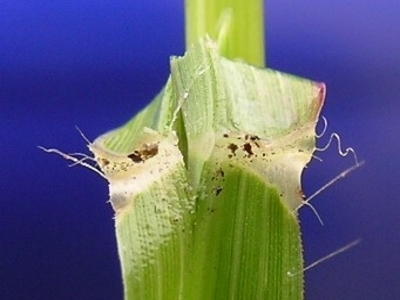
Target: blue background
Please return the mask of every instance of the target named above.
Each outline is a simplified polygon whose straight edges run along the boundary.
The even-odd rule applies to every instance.
[[[75,129],[76,124],[92,139],[110,129],[121,125],[154,97],[167,78],[169,71],[169,55],[181,55],[184,50],[183,14],[182,1],[111,1],[21,0],[17,1],[0,1],[0,134],[1,138],[0,193],[0,299],[122,299],[122,287],[114,233],[113,212],[107,201],[108,190],[106,182],[84,168],[66,168],[67,162],[59,157],[43,154],[36,146],[56,147],[70,152],[86,150],[84,142]],[[339,132],[345,145],[354,147],[367,164],[324,192],[313,203],[326,223],[321,226],[307,207],[301,213],[306,259],[310,263],[358,238],[364,240],[358,246],[306,272],[308,299],[400,299],[400,207],[399,202],[400,156],[400,7],[397,1],[344,0],[340,1],[269,1],[267,9],[268,63],[270,67],[327,83],[328,95],[323,113],[329,120],[329,130]],[[353,162],[351,158],[341,158],[333,147],[320,155],[325,161],[312,163],[305,173],[305,193],[310,194]]]

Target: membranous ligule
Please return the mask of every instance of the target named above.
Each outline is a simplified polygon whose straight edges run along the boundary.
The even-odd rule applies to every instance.
[[[279,139],[274,138],[266,139],[254,134],[242,132],[236,132],[227,130],[214,133],[212,139],[214,146],[211,155],[219,161],[229,161],[235,164],[243,165],[261,176],[265,181],[276,186],[282,199],[293,212],[303,204],[303,194],[301,188],[301,177],[303,169],[310,160],[315,149],[315,124],[309,123],[285,134]],[[117,212],[127,206],[136,195],[144,191],[154,182],[170,171],[172,167],[179,163],[183,164],[183,158],[175,134],[163,135],[155,131],[146,128],[136,142],[131,151],[124,153],[113,151],[106,147],[108,138],[115,136],[115,132],[108,133],[100,137],[90,144],[89,148],[94,155],[98,164],[109,183],[110,201]]]
[[[89,146],[90,150],[95,154],[95,158],[99,166],[105,175],[109,178],[117,179],[126,177],[132,171],[136,172],[150,159],[154,157],[158,154],[159,142],[156,142],[152,144],[144,144],[130,153],[123,154],[114,152],[96,143]]]
[[[217,135],[214,155],[220,160],[227,160],[235,164],[243,165],[259,175],[270,184],[273,184],[279,190],[281,198],[293,212],[302,205],[304,198],[301,188],[301,178],[302,172],[306,165],[312,159],[312,154],[315,149],[315,133],[313,124],[308,124],[290,132],[281,138],[277,139],[265,139],[257,135],[240,132],[223,132]]]
[[[180,151],[177,145],[177,140],[173,133],[165,136],[153,130],[146,128],[142,135],[132,147],[132,151],[125,153],[121,153],[110,150],[106,147],[107,139],[116,133],[111,132],[101,136],[89,145],[89,149],[94,155],[99,166],[109,183],[110,201],[116,211],[117,212],[126,207],[137,194],[147,189],[151,184],[170,171],[171,167],[184,162]]]

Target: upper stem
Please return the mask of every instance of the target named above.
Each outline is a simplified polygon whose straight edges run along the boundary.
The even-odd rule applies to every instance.
[[[250,64],[260,67],[265,67],[264,15],[264,4],[262,0],[185,0],[186,38],[186,48],[199,39],[208,35],[211,39],[217,40],[220,54],[231,59],[238,59],[243,60]]]

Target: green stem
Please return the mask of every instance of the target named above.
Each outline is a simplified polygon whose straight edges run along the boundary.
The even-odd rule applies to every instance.
[[[199,39],[207,35],[213,39],[218,41],[219,50],[220,54],[231,59],[240,59],[259,67],[265,67],[264,17],[264,7],[263,0],[185,0],[186,36],[186,48]]]

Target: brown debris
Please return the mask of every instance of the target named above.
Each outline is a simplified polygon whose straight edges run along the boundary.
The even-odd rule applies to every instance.
[[[158,154],[158,144],[153,144],[147,145],[149,144],[144,144],[142,147],[132,153],[127,156],[129,158],[134,162],[137,163],[144,162],[144,161],[149,159],[149,158],[153,157]]]

